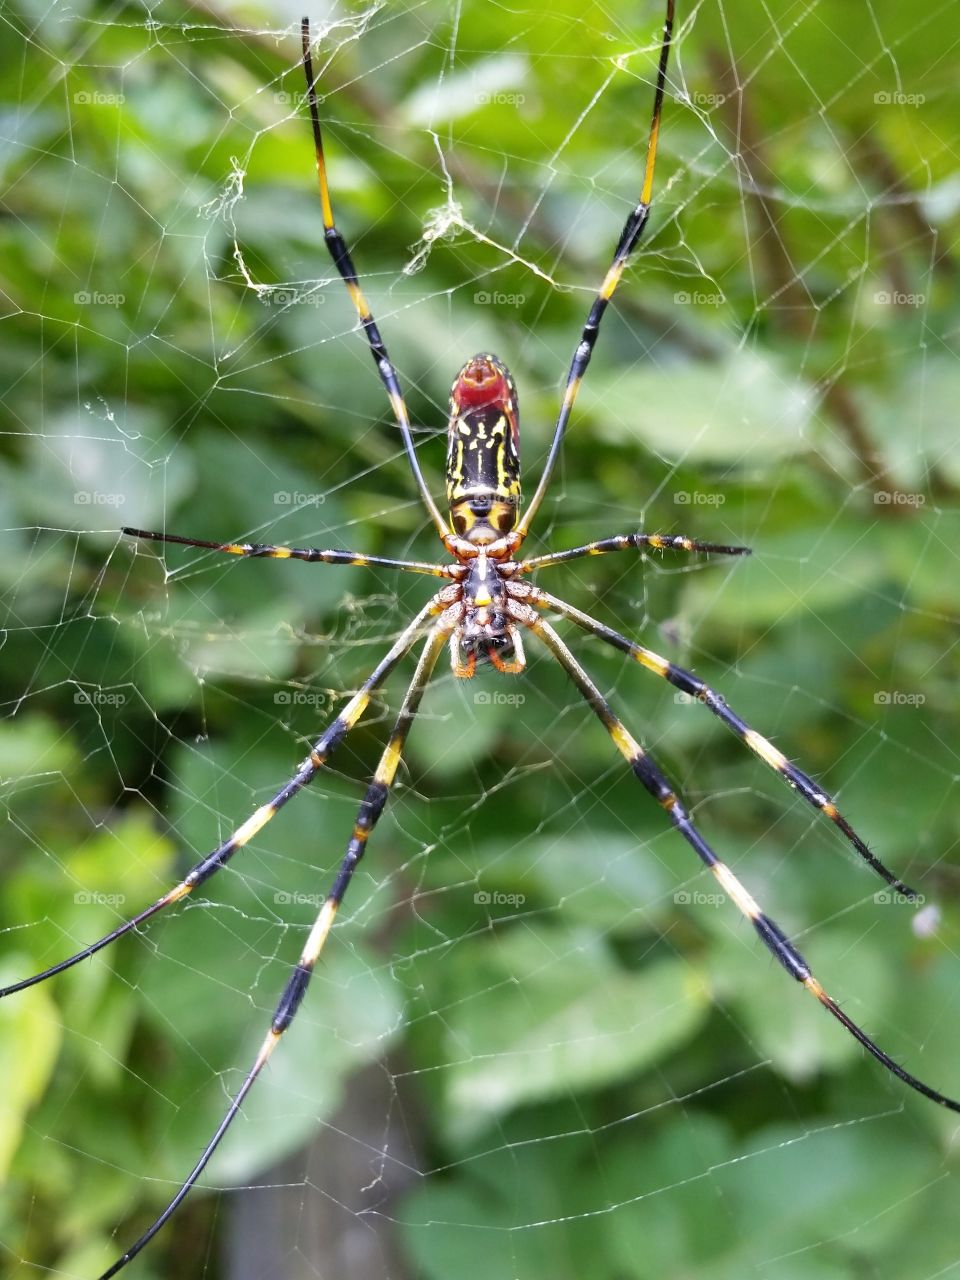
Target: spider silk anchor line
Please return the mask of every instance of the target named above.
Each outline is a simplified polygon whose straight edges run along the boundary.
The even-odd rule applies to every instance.
[[[314,745],[293,777],[159,900],[73,956],[0,991],[2,997],[41,982],[91,956],[207,882],[327,765],[337,747],[362,717],[372,696],[427,631],[421,653],[389,738],[362,801],[342,861],[280,997],[258,1054],[196,1163],[162,1213],[99,1279],[115,1276],[153,1239],[194,1187],[300,1007],[350,882],[384,807],[426,687],[445,645],[456,676],[469,679],[481,661],[510,676],[524,670],[523,631],[529,632],[550,651],[599,720],[635,776],[747,920],[784,970],[814,996],[880,1063],[907,1085],[940,1105],[960,1113],[960,1103],[935,1090],[899,1066],[827,994],[800,953],[706,841],[655,760],[631,734],[543,613],[556,613],[701,702],[811,806],[833,822],[862,859],[891,886],[907,897],[917,896],[877,858],[824,791],[765,738],[732,711],[721,696],[698,677],[525,580],[528,574],[588,556],[649,550],[744,555],[749,548],[696,541],[685,536],[631,532],[527,559],[516,558],[555,470],[563,437],[606,310],[648,221],[674,14],[674,0],[668,0],[639,202],[628,217],[574,353],[550,449],[538,486],[524,516],[520,517],[519,406],[512,376],[497,356],[483,352],[464,363],[451,389],[446,478],[449,523],[442,517],[419,467],[399,379],[362,291],[349,251],[335,224],[326,171],[307,20],[302,23],[303,62],[314,141],[325,242],[352,301],[395,417],[416,486],[451,562],[441,563],[398,560],[336,549],[298,548],[246,542],[216,542],[136,529],[123,530],[136,539],[174,543],[242,557],[292,559],[331,564],[371,565],[445,579]]]

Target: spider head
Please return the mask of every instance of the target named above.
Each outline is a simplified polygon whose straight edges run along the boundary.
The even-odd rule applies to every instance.
[[[517,523],[520,495],[519,426],[517,394],[509,370],[496,356],[483,352],[468,360],[458,373],[451,390],[446,477],[451,524],[456,534],[479,546],[488,545],[510,532]]]

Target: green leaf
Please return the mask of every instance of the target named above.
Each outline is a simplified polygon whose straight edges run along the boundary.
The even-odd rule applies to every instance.
[[[0,1095],[4,1099],[0,1111],[0,1179],[5,1179],[18,1146],[30,1111],[42,1095],[52,1074],[61,1041],[61,1027],[57,1009],[47,987],[37,986],[18,993],[0,1002]],[[31,965],[27,956],[14,954],[4,958],[0,973],[0,986],[20,979]]]
[[[248,1183],[269,1166],[303,1146],[315,1130],[338,1107],[351,1076],[363,1066],[384,1057],[403,1025],[401,992],[388,967],[379,966],[371,951],[354,946],[347,952],[334,935],[329,952],[319,967],[295,1023],[274,1053],[260,1083],[243,1106],[243,1114],[211,1164],[211,1178],[233,1185]],[[237,1069],[228,1073],[234,1086],[265,1035],[270,1016],[263,1011],[255,1021],[260,1022],[236,1049]],[[223,1089],[206,1090],[207,1100],[198,1131],[212,1132],[223,1111]],[[191,1130],[183,1122],[177,1123],[183,1145],[177,1161],[189,1161],[189,1151],[195,1149],[197,1128]],[[190,1064],[190,1076],[196,1077],[196,1065]]]
[[[723,581],[692,574],[684,598],[684,611],[706,634],[715,626],[731,629],[781,625],[795,614],[837,609],[883,582],[886,570],[880,547],[863,536],[862,531],[838,519],[829,527],[795,528],[784,534],[771,534]]]
[[[609,953],[588,934],[532,927],[510,930],[489,943],[477,943],[458,951],[455,976],[457,1001],[448,1016],[445,1106],[452,1131],[464,1137],[483,1128],[509,1109],[538,1100],[557,1097],[572,1089],[596,1089],[627,1077],[664,1058],[693,1035],[708,1013],[708,994],[696,973],[682,960],[657,961],[636,974],[619,970]]]
[[[71,742],[60,733],[52,720],[42,715],[28,714],[13,720],[0,722],[0,779],[9,784],[37,773],[69,772],[77,765],[77,754]]]
[[[597,373],[585,383],[580,400],[596,419],[601,437],[629,450],[630,440],[640,441],[659,457],[676,463],[691,461],[749,466],[802,452],[809,448],[809,427],[816,396],[776,360],[749,348],[734,348],[722,360],[679,367],[650,365]],[[690,496],[690,505],[698,505],[703,499],[696,493]]]

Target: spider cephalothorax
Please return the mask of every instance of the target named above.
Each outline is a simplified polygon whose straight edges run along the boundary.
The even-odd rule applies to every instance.
[[[458,596],[450,608],[450,615],[457,620],[450,639],[452,666],[455,676],[472,677],[477,661],[490,663],[503,673],[514,674],[522,670],[525,664],[523,645],[517,625],[523,608],[519,598],[530,593],[527,585],[510,581],[518,568],[516,563],[493,560],[482,547],[473,558],[462,564],[464,572],[461,582],[447,591]]]

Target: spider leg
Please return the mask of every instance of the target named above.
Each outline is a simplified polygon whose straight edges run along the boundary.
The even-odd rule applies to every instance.
[[[518,674],[525,669],[526,661],[521,633],[518,627],[511,625],[507,627],[512,646],[514,655],[512,659],[505,659],[500,657],[495,649],[491,648],[488,655],[492,664],[499,673],[511,675]]]
[[[167,907],[181,900],[216,873],[271,820],[278,810],[312,780],[363,714],[373,693],[413,646],[424,623],[444,610],[447,604],[442,592],[434,596],[405,629],[343,709],[318,739],[294,776],[265,804],[260,807],[218,847],[198,862],[179,883],[145,909],[104,936],[66,959],[30,977],[0,989],[0,999],[41,982],[92,956]]]
[[[450,632],[449,641],[449,652],[451,669],[454,676],[463,679],[473,678],[477,663],[477,654],[474,650],[464,653],[461,647],[461,632],[458,627]]]
[[[521,606],[515,615],[535,632],[553,654],[599,719],[637,778],[668,814],[672,823],[714,876],[724,892],[752,924],[760,938],[782,967],[812,995],[888,1070],[911,1088],[952,1111],[960,1112],[960,1102],[937,1091],[905,1070],[878,1046],[865,1031],[844,1013],[815,977],[806,961],[775,921],[765,914],[730,868],[719,858],[700,833],[689,814],[650,755],[641,747],[614,713],[605,698],[549,623],[535,615],[531,619]]]
[[[914,900],[918,894],[889,870],[840,812],[833,798],[788,759],[769,740],[753,729],[732,710],[720,694],[691,672],[671,662],[641,645],[635,643],[571,605],[545,592],[532,588],[529,600],[538,607],[553,610],[632,658],[642,666],[706,706],[756,755],[777,773],[814,808],[826,815],[839,828],[860,857],[897,893]]]
[[[516,530],[522,537],[526,535],[545,494],[558,459],[567,424],[592,354],[604,314],[621,278],[628,261],[646,226],[651,206],[654,172],[667,68],[674,18],[674,0],[667,0],[667,5],[644,172],[639,201],[626,220],[611,263],[600,289],[591,307],[569,369],[564,395],[549,453],[536,490]]]
[[[121,533],[139,539],[180,544],[243,557],[262,558],[293,559],[332,564],[374,566],[402,570],[439,577],[459,577],[462,571],[455,565],[444,565],[415,561],[398,560],[344,550],[327,550],[315,548],[300,548],[254,543],[223,543],[125,527]]]
[[[640,550],[648,547],[657,550],[676,550],[734,555],[751,555],[751,548],[744,546],[732,546],[696,541],[680,535],[670,535],[631,533],[602,539],[575,548],[534,557],[520,562],[517,572],[521,574],[588,556],[597,556],[628,549]]]
[[[276,1006],[269,1030],[252,1065],[216,1131],[186,1179],[162,1213],[138,1239],[99,1279],[106,1280],[118,1273],[162,1228],[194,1186],[241,1107],[244,1099],[298,1011],[316,964],[330,931],[337,911],[384,806],[398,767],[405,742],[438,657],[446,642],[451,623],[441,619],[433,627],[426,641],[391,735],[359,808],[353,831],[339,869]]]
[[[413,476],[428,514],[441,538],[449,536],[449,530],[427,486],[418,462],[413,442],[408,412],[400,387],[397,373],[391,361],[377,325],[360,286],[354,265],[345,241],[335,225],[328,183],[316,93],[316,82],[312,66],[309,20],[304,18],[301,25],[303,61],[314,139],[325,242],[333,262],[345,284],[369,344],[370,350],[393,410]]]

